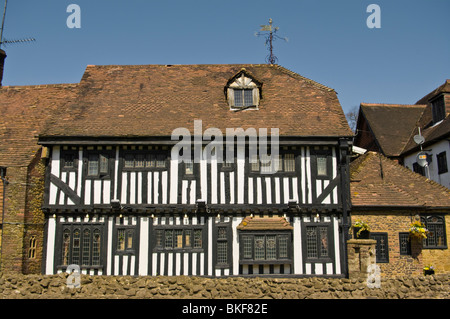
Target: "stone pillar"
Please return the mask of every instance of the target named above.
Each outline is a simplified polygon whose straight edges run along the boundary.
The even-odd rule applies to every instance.
[[[375,253],[376,241],[371,239],[352,239],[347,242],[348,262],[349,279],[367,279],[368,274],[367,269],[369,265],[376,263],[376,255]]]

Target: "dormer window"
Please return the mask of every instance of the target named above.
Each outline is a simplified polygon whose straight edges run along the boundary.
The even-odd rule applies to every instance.
[[[255,79],[244,69],[243,69],[229,81],[226,87],[226,94],[229,106],[231,110],[254,109],[258,109],[261,93],[261,83]]]
[[[446,114],[445,107],[444,97],[445,96],[441,95],[432,101],[431,100],[432,112],[433,122],[434,124],[444,119]]]
[[[234,103],[236,107],[254,106],[253,97],[253,90],[251,89],[233,89],[234,93]]]

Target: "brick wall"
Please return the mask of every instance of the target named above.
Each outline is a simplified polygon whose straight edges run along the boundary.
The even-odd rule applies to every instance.
[[[2,251],[1,270],[12,271],[24,273],[41,273],[43,240],[44,220],[44,215],[41,209],[43,199],[44,183],[44,173],[45,167],[39,151],[34,158],[28,167],[8,167],[7,174],[8,184],[6,185],[5,204],[5,211],[2,228],[3,238],[1,247]],[[36,240],[36,249],[33,258],[29,258],[30,239],[33,235]]]
[[[416,276],[422,274],[424,265],[431,263],[435,266],[437,273],[446,273],[450,274],[450,253],[449,249],[423,249],[421,241],[413,239],[411,243],[411,255],[400,255],[399,232],[408,232],[411,222],[414,221],[414,216],[420,213],[416,211],[369,211],[359,212],[353,211],[351,217],[352,223],[357,219],[361,219],[369,224],[371,228],[371,232],[388,232],[389,263],[378,263],[381,269],[381,275],[384,277],[394,277],[406,275],[411,275]],[[446,217],[446,232],[448,237],[450,230],[450,219],[448,215]]]

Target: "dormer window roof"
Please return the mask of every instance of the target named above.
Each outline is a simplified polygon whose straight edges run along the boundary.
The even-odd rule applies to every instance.
[[[226,96],[231,110],[258,109],[259,104],[261,96],[261,88],[262,84],[258,81],[250,74],[243,68],[241,71],[229,80],[225,88]]]

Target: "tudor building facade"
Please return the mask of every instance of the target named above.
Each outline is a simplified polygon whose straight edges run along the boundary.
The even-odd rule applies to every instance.
[[[79,265],[82,273],[102,275],[188,275],[211,276],[254,275],[309,275],[342,276],[346,274],[345,245],[348,227],[349,199],[348,154],[352,134],[333,90],[276,65],[193,65],[189,66],[89,66],[79,85],[79,94],[57,112],[40,135],[39,143],[49,151],[43,208],[46,218],[43,272],[47,275],[65,271],[69,265]],[[269,136],[266,151],[265,137],[261,133],[255,138],[259,147],[253,148],[251,133],[273,128],[278,130],[279,136]],[[231,143],[225,144],[227,128],[242,128],[247,135],[242,141],[236,136],[232,136]],[[171,133],[180,128],[189,133],[183,144]],[[198,131],[189,129],[200,119],[203,125],[198,136]]]

